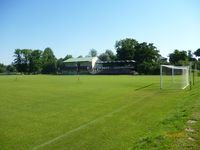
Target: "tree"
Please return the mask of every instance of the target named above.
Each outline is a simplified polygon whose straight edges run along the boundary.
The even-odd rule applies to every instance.
[[[23,54],[22,60],[22,64],[23,72],[26,73],[30,73],[30,61],[31,55],[30,57],[32,50],[30,49],[24,49],[20,50],[22,51],[22,56]]]
[[[40,50],[34,50],[31,52],[30,59],[30,66],[29,64],[30,68],[30,72],[36,74],[36,73],[40,73],[42,68],[42,51]]]
[[[191,63],[192,60],[193,62],[196,61],[196,58],[193,57],[193,54],[191,50],[188,50],[188,59]]]
[[[25,73],[30,73],[30,65],[29,67],[30,61],[30,55],[32,50],[28,49],[16,49],[14,53],[14,58],[15,56],[14,63],[14,64],[18,72]]]
[[[83,56],[81,55],[76,58],[83,58]]]
[[[127,38],[119,41],[116,41],[115,47],[117,52],[117,59],[120,60],[132,60],[134,58],[134,54],[136,50],[135,48],[138,44],[138,42],[134,39]]]
[[[165,65],[169,65],[169,62],[166,60],[168,59],[162,56],[160,56],[159,60],[160,64]]]
[[[15,49],[14,55],[15,59],[14,60],[14,64],[18,72],[22,72],[23,68],[22,70],[22,51],[19,49]]]
[[[42,55],[42,73],[47,74],[56,73],[56,58],[52,50],[50,49],[52,48],[47,47],[44,51]]]
[[[62,74],[64,70],[65,66],[63,62],[65,60],[61,58],[57,60],[57,72]]]
[[[105,53],[100,54],[98,58],[102,61],[113,61],[117,58],[116,57],[112,51],[110,50],[106,50]]]
[[[193,55],[191,50],[188,50],[188,60],[191,61],[193,60]]]
[[[197,49],[194,53],[196,57],[200,57],[200,48],[198,49]]]
[[[141,43],[136,46],[136,50],[134,55],[134,59],[135,61],[140,63],[144,61],[149,61],[147,62],[158,60],[160,56],[159,53],[159,51],[157,49],[152,43],[148,44],[146,42],[142,42],[144,43]]]
[[[103,53],[99,55],[98,58],[102,61],[110,61],[110,57],[105,53]]]
[[[108,49],[105,51],[105,55],[106,53],[109,57],[111,61],[117,60],[116,59],[116,55],[112,52],[113,51]]]
[[[92,57],[96,57],[97,55],[97,50],[93,49],[91,49],[88,56]]]
[[[174,49],[174,52],[170,54],[169,55],[169,60],[171,64],[176,65],[182,65],[183,63],[188,61],[187,51],[180,51],[176,49],[175,51]]]
[[[6,71],[6,66],[5,65],[0,63],[0,73],[2,73]]]
[[[133,58],[136,62],[136,71],[140,73],[141,74],[157,74],[159,73],[160,57],[159,51],[157,49],[152,43],[146,44],[148,43],[144,42],[139,44],[134,48],[136,49],[134,54],[134,58]]]
[[[66,55],[63,60],[64,61],[70,58],[74,58],[73,57],[72,55]]]
[[[14,65],[12,63],[11,65],[7,65],[6,70],[8,72],[16,72],[16,69]]]

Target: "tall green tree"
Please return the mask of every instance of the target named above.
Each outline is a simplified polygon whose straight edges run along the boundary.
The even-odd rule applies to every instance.
[[[98,58],[102,61],[110,61],[110,57],[105,53],[103,53],[99,55]]]
[[[28,49],[16,49],[14,53],[14,58],[15,56],[14,63],[14,64],[18,72],[25,73],[30,73],[30,65],[29,67],[30,63],[30,55],[32,50]]]
[[[176,65],[181,65],[189,60],[188,59],[187,51],[181,51],[176,49],[175,51],[174,49],[174,52],[169,54],[169,60],[171,64]]]
[[[127,38],[116,42],[115,47],[117,54],[117,59],[120,60],[132,60],[134,58],[134,54],[136,50],[136,48],[134,48],[138,45],[138,41],[134,40],[136,39]]]
[[[64,59],[60,58],[57,60],[57,72],[61,74],[63,73],[65,67],[64,62],[63,64]]]
[[[70,58],[73,58],[73,56],[68,54],[64,57],[63,61],[64,61]]]
[[[22,65],[22,53],[21,49],[15,49],[14,56],[14,64],[18,72],[23,72]]]
[[[106,50],[105,53],[100,54],[98,57],[101,61],[112,61],[116,60],[116,55],[110,50]]]
[[[12,64],[8,65],[6,67],[6,72],[16,72],[16,69],[14,65]]]
[[[6,71],[6,66],[5,65],[0,63],[0,73],[2,73]]]
[[[80,55],[76,58],[84,58],[82,57],[84,56]]]
[[[141,74],[155,74],[159,73],[159,68],[160,62],[159,64],[160,59],[160,55],[159,52],[155,46],[151,43],[147,44],[148,43],[144,42],[139,44],[134,48],[136,49],[134,55],[133,59],[136,61],[136,71],[140,73]]]
[[[196,61],[196,58],[193,57],[193,54],[191,50],[188,50],[188,59],[191,63],[192,60],[193,62]]]
[[[193,61],[193,55],[191,50],[188,50],[188,59],[189,61]]]
[[[42,55],[42,73],[47,74],[51,74],[56,73],[56,58],[51,48],[47,47],[44,51]]]
[[[194,52],[194,54],[196,57],[200,57],[200,48],[198,49]]]
[[[40,50],[34,50],[31,52],[30,59],[30,66],[29,64],[30,68],[30,72],[36,74],[36,73],[40,73],[42,68],[42,51]]]
[[[22,60],[23,72],[26,73],[30,73],[31,72],[30,69],[30,64],[31,54],[32,50],[30,49],[24,49],[20,50],[22,51],[22,56],[23,54]]]
[[[98,55],[97,50],[93,49],[91,49],[88,56],[92,57],[96,57]]]
[[[106,53],[109,57],[111,61],[117,60],[116,59],[116,55],[112,52],[114,51],[108,49],[105,51],[105,55]]]

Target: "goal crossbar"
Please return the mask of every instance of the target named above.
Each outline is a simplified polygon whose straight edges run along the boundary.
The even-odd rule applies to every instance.
[[[161,65],[161,67],[165,67],[173,69],[178,69],[182,70],[183,69],[189,69],[189,66],[180,66],[166,65]]]

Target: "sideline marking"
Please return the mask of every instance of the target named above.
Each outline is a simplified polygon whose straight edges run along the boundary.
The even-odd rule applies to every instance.
[[[66,137],[70,134],[82,129],[96,122],[98,122],[98,121],[107,117],[109,117],[115,113],[119,112],[125,108],[129,107],[134,104],[140,101],[145,99],[146,98],[148,97],[143,97],[143,98],[137,101],[135,101],[130,104],[125,105],[109,113],[97,118],[82,125],[81,125],[78,127],[58,136],[52,139],[37,146],[32,149],[35,150],[36,150],[52,143],[64,137]],[[155,94],[154,92],[153,95]]]

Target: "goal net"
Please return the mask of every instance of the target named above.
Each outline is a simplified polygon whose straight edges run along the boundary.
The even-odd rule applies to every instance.
[[[189,84],[189,66],[181,66],[165,65],[161,65],[160,68],[160,89],[185,89]]]

